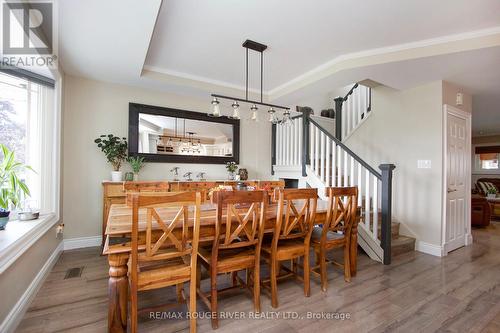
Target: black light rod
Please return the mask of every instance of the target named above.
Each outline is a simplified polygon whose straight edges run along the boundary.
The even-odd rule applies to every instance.
[[[272,104],[255,101],[247,99],[244,99],[227,96],[215,94],[213,94],[210,96],[217,98],[225,99],[230,100],[248,103],[251,104],[255,104],[260,105],[277,108],[282,109],[290,110],[290,108],[288,107],[281,106]]]

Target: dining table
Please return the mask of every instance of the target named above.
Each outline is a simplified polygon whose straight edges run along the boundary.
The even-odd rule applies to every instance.
[[[125,204],[113,204],[110,208],[105,233],[106,239],[102,254],[107,256],[109,266],[108,299],[108,332],[127,332],[128,298],[129,283],[128,278],[128,263],[131,251],[132,213],[132,206]],[[212,242],[215,234],[216,205],[208,202],[200,206],[200,243],[207,243]],[[352,277],[356,274],[357,248],[357,222],[352,228],[350,247],[351,273]],[[277,203],[272,203],[267,206],[265,221],[265,233],[273,233],[278,207]],[[147,214],[145,208],[139,210],[138,226],[139,234],[139,249],[145,248],[145,235]],[[314,225],[320,225],[325,221],[328,203],[324,200],[318,200]],[[173,219],[178,209],[166,208],[157,208],[157,212],[162,219],[166,220]],[[152,238],[159,237],[163,231],[159,228],[153,231]],[[172,232],[182,232],[182,226]],[[188,223],[188,227],[192,226],[192,218]]]

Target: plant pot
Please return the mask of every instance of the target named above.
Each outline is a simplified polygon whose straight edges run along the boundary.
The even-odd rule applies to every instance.
[[[228,172],[228,180],[235,180],[235,172]]]
[[[121,182],[122,180],[122,172],[120,171],[112,171],[111,174],[111,180],[114,182]]]
[[[2,212],[4,211],[0,212],[0,230],[4,230],[9,220],[9,217],[10,211],[6,212]]]
[[[498,194],[492,194],[488,193],[487,196],[487,198],[493,199],[497,197],[495,196]]]
[[[134,181],[138,181],[139,179],[139,174],[138,173],[134,173],[133,175],[133,179]]]

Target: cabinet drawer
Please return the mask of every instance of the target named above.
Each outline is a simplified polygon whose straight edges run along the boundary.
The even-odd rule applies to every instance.
[[[110,197],[125,197],[126,195],[122,184],[109,184],[105,186],[105,196]]]

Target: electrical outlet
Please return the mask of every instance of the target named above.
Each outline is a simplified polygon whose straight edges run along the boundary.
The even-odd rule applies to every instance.
[[[420,169],[431,169],[431,160],[418,160],[417,163],[417,168]]]

